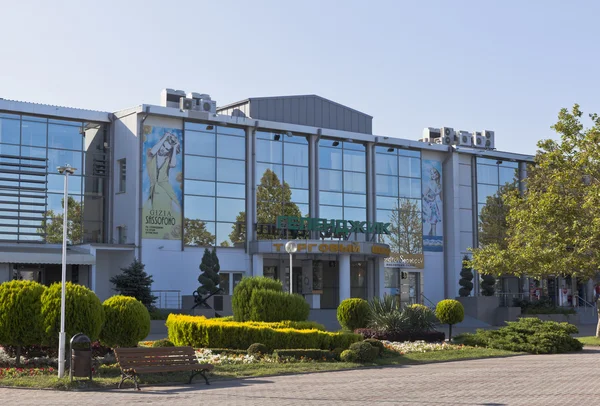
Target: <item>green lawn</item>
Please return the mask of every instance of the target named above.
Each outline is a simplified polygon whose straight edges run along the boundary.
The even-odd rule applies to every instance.
[[[600,346],[600,339],[594,336],[589,336],[585,337],[578,337],[576,338],[586,346]]]
[[[239,378],[286,374],[306,373],[391,365],[408,365],[482,358],[513,356],[520,353],[483,348],[474,348],[466,347],[459,350],[450,350],[421,353],[410,353],[403,356],[386,350],[385,356],[370,364],[365,364],[338,362],[306,362],[217,365],[208,380],[212,381]],[[0,386],[9,386],[47,388],[66,390],[82,388],[115,388],[120,380],[120,369],[116,366],[102,366],[94,378],[94,382],[80,381],[70,383],[68,379],[58,379],[56,374],[31,377],[13,378],[0,378]],[[178,384],[184,384],[189,376],[187,373],[142,374],[140,381],[142,385],[171,383]],[[193,381],[201,384],[203,380],[201,376],[197,376]],[[130,380],[125,382],[124,387],[129,388],[133,386]]]

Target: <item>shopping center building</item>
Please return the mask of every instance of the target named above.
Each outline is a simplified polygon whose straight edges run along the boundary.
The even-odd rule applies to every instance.
[[[401,302],[430,304],[458,295],[462,259],[478,242],[478,212],[505,182],[520,185],[532,156],[494,150],[494,132],[461,132],[447,128],[425,130],[425,134],[372,135],[372,116],[315,95],[253,98],[220,107],[206,95],[164,89],[159,105],[142,105],[112,113],[4,100],[0,101],[0,281],[23,277],[47,284],[60,280],[64,177],[55,168],[69,164],[78,170],[69,179],[67,279],[90,286],[102,300],[114,294],[109,280],[136,257],[145,264],[161,307],[184,308],[191,306],[187,299],[198,286],[199,266],[206,247],[215,246],[220,263],[222,294],[212,303],[225,314],[229,311],[232,290],[243,276],[261,275],[282,280],[285,290],[290,288],[290,262],[292,291],[303,294],[312,309],[334,309],[344,297],[369,298],[387,293],[399,295]],[[295,242],[296,252],[290,257],[285,248],[288,241]],[[514,289],[521,290],[522,281],[516,279]]]

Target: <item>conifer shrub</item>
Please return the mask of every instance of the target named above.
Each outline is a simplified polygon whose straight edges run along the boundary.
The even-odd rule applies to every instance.
[[[243,322],[251,320],[250,315],[252,310],[251,303],[251,298],[253,290],[263,289],[281,292],[282,290],[282,283],[279,281],[264,277],[248,277],[242,279],[234,289],[232,300],[232,307],[234,320]]]
[[[250,309],[249,320],[256,321],[270,322],[293,321],[306,321],[309,315],[309,306],[305,299],[301,295],[278,291],[263,289],[256,289],[252,291],[250,299]]]
[[[337,318],[340,324],[344,329],[352,331],[359,328],[366,328],[369,322],[369,313],[370,311],[368,302],[366,300],[358,298],[350,298],[342,301],[337,309]]]

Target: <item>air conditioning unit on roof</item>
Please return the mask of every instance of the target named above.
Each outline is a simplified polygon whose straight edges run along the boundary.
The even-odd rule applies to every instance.
[[[202,94],[193,92],[187,93],[187,97],[194,100],[194,110],[199,111],[216,114],[216,101],[212,100],[208,94]]]

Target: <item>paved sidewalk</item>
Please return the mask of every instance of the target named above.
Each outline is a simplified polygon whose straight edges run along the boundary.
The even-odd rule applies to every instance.
[[[554,355],[529,355],[504,358],[451,362],[416,366],[392,367],[223,381],[218,381],[209,386],[199,384],[162,387],[143,387],[141,393],[131,389],[94,392],[66,392],[0,388],[0,404],[39,405],[123,405],[134,404],[185,405],[323,405],[328,404],[351,405],[544,405],[600,405],[600,349],[586,348],[582,353]]]

